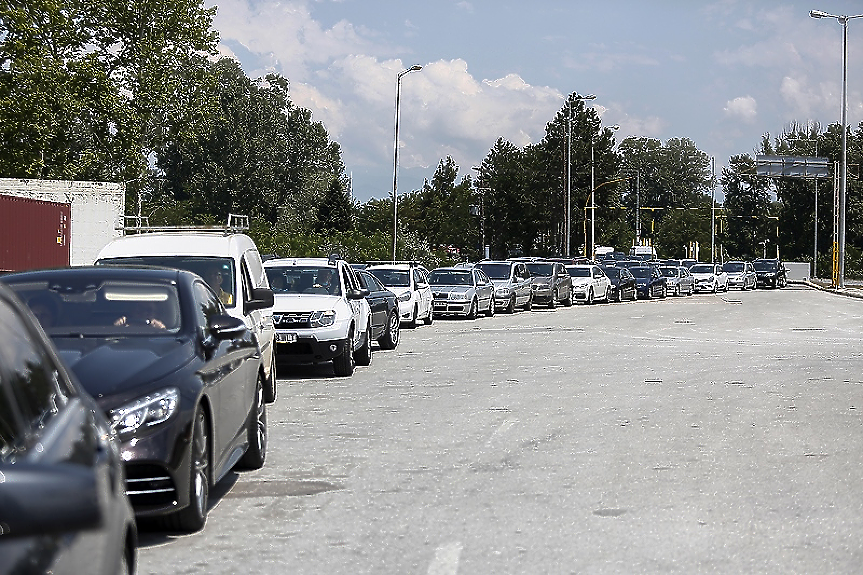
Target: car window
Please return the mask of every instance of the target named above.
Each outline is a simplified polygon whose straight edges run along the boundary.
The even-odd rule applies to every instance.
[[[16,405],[25,425],[30,428],[40,428],[46,426],[49,422],[67,402],[72,392],[60,379],[59,374],[51,359],[36,342],[38,334],[32,331],[13,308],[7,305],[0,305],[0,341],[4,341],[0,353],[0,357],[5,368],[0,375],[4,379],[3,386],[7,390],[4,394],[5,406],[1,408],[3,412],[12,413],[11,402]],[[0,451],[6,450],[6,458],[14,457],[10,452],[11,444],[4,446],[0,445]],[[15,443],[22,438],[8,437],[0,441]],[[4,433],[8,436],[10,430],[7,428]],[[12,397],[6,396],[10,391]]]
[[[476,266],[485,273],[490,278],[500,280],[505,280],[510,278],[512,268],[509,264],[501,263],[481,263]]]
[[[224,312],[220,301],[209,287],[202,282],[196,281],[194,285],[195,303],[195,320],[199,330],[205,337],[209,337],[211,334],[209,327],[210,318]]]
[[[372,269],[368,271],[380,280],[383,285],[393,287],[410,287],[410,276],[407,270],[379,269]]]

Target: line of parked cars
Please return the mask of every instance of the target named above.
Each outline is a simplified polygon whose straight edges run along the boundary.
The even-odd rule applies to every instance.
[[[115,239],[106,246],[92,266],[13,273],[0,277],[0,334],[7,343],[0,350],[0,500],[0,573],[31,572],[133,573],[136,567],[137,517],[174,531],[196,531],[206,524],[210,489],[233,469],[258,469],[265,464],[267,448],[267,404],[276,400],[276,370],[294,365],[331,363],[335,376],[352,376],[356,366],[370,366],[374,349],[391,350],[399,345],[402,326],[415,327],[445,316],[474,318],[535,308],[690,295],[695,293],[785,286],[785,269],[777,259],[711,264],[694,262],[517,258],[429,269],[416,262],[370,262],[353,265],[335,255],[325,258],[262,258],[250,237],[234,230],[155,229]]]

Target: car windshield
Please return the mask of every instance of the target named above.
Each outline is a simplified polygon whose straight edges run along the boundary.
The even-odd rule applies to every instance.
[[[469,271],[435,270],[429,274],[429,283],[432,285],[464,285],[462,286],[472,285],[472,273]]]
[[[105,264],[129,266],[155,266],[180,269],[193,272],[205,279],[227,308],[233,308],[236,304],[235,283],[235,272],[234,262],[231,258],[180,256],[151,256],[145,255],[143,256],[108,258],[99,260],[97,264]]]
[[[274,294],[304,294],[341,295],[341,288],[336,268],[329,266],[267,266],[265,269],[269,282]]]
[[[702,264],[700,265],[693,265],[690,269],[691,274],[711,274],[715,271],[713,265],[708,265]]]
[[[607,267],[603,269],[606,275],[611,279],[618,279],[620,276],[620,268]]]
[[[13,279],[5,281],[29,307],[48,335],[100,336],[121,337],[127,336],[175,334],[181,330],[182,324],[177,286],[171,281],[163,281],[106,279],[95,276],[82,276],[77,274],[70,277],[54,277],[47,280],[28,280],[17,282]]]
[[[756,271],[775,271],[778,266],[775,261],[767,260],[762,260],[760,261],[756,260],[753,264]]]
[[[549,263],[528,263],[527,267],[530,272],[532,276],[553,276],[553,264]]]
[[[387,287],[410,287],[410,273],[406,270],[382,269],[369,269],[368,271],[381,281],[382,284]]]
[[[586,267],[568,267],[567,270],[571,277],[591,277],[591,269]]]
[[[652,269],[648,267],[632,267],[628,270],[637,278],[642,279],[646,278],[650,278],[651,276]]]
[[[661,267],[660,272],[663,276],[668,277],[679,277],[679,270],[674,267]]]
[[[744,264],[741,262],[730,262],[723,265],[723,271],[730,273],[739,273],[744,271]]]
[[[506,280],[510,278],[512,265],[506,264],[482,264],[482,263],[475,266],[482,270],[493,280]]]

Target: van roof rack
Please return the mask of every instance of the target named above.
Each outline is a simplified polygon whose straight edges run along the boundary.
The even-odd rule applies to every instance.
[[[149,226],[147,217],[129,216],[125,216],[125,224],[119,228],[125,235],[144,233],[181,233],[185,232],[208,233],[226,235],[244,232],[249,229],[249,216],[237,214],[228,214],[227,225],[223,226],[214,225],[212,226]]]
[[[408,265],[413,267],[422,266],[422,262],[417,261],[397,260],[370,260],[365,262],[366,264],[371,265]]]

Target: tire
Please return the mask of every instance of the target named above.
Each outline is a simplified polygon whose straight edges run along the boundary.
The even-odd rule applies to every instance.
[[[273,344],[273,349],[271,357],[270,377],[264,381],[264,399],[266,403],[272,403],[276,400],[277,392],[277,372],[276,361],[275,344]]]
[[[488,317],[492,317],[494,316],[496,311],[495,306],[496,306],[494,297],[493,296],[490,298],[490,302],[488,310],[486,312],[486,316]]]
[[[412,328],[416,328],[420,325],[418,315],[418,305],[415,305],[413,311],[412,317],[408,325]]]
[[[240,468],[254,470],[262,468],[266,460],[267,444],[267,421],[265,395],[262,378],[259,378],[256,386],[254,403],[249,414],[247,425],[247,435],[248,447],[246,452],[238,463]]]
[[[661,288],[660,295],[660,299],[665,299],[667,296],[667,286],[662,286]]]
[[[508,306],[504,309],[505,314],[506,313],[512,314],[515,312],[516,302],[515,295],[511,296]]]
[[[363,344],[360,349],[356,350],[354,353],[354,361],[356,365],[367,366],[372,363],[371,330],[370,324],[367,328]]]
[[[353,328],[351,328],[348,333],[346,344],[346,348],[344,352],[332,360],[335,375],[341,377],[348,377],[353,374],[355,366],[354,356],[352,348],[353,336]]]
[[[433,307],[430,307],[428,311],[428,315],[424,318],[424,321],[425,325],[432,325],[434,320]]]
[[[606,303],[610,303],[611,301],[611,297],[610,293],[611,289],[609,285],[606,289],[604,301]]]
[[[524,306],[524,310],[527,311],[531,311],[533,306],[533,294],[531,293],[526,304]]]
[[[673,296],[677,297],[681,296],[681,292],[679,284],[677,286],[676,284],[672,293]]]
[[[591,287],[588,292],[588,294],[585,300],[586,305],[592,305],[594,302],[594,295],[593,290]]]
[[[397,308],[393,310],[388,319],[388,324],[384,334],[382,336],[378,341],[381,349],[390,350],[395,349],[398,344],[400,336],[400,320]]]
[[[471,306],[467,315],[466,318],[473,320],[477,318],[478,314],[478,302],[475,297],[471,302]]]
[[[573,303],[572,289],[570,288],[569,292],[566,299],[563,302],[564,306],[566,307],[570,307],[574,304]]]
[[[551,297],[548,307],[551,309],[555,309],[557,306],[558,297],[558,293],[557,290],[554,290]]]
[[[190,532],[200,531],[204,527],[207,517],[211,470],[209,431],[207,417],[203,409],[199,406],[196,410],[192,424],[192,437],[190,445],[189,470],[189,505],[183,509],[164,518],[165,526],[171,530]]]
[[[712,293],[715,294],[718,292],[718,284],[716,283],[714,283],[712,289]]]

